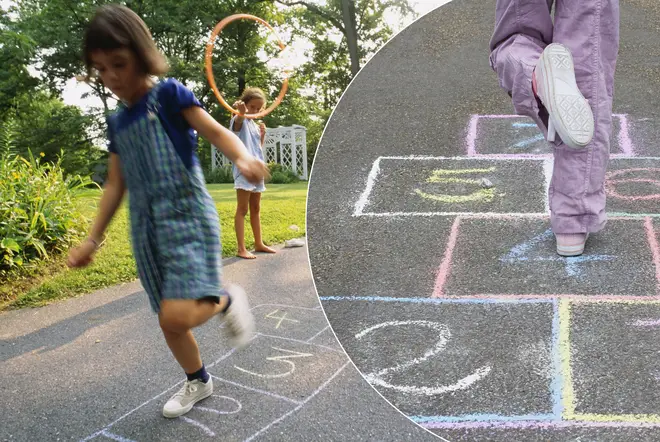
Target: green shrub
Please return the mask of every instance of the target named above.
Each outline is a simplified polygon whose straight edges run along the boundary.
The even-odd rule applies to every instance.
[[[205,174],[207,184],[221,184],[232,183],[234,182],[233,175],[232,166],[229,164],[223,166],[219,166],[213,171],[210,167]]]
[[[271,175],[270,183],[275,184],[287,184],[299,182],[300,180],[296,173],[289,169],[285,169],[282,165],[277,163],[272,162],[268,164]]]
[[[91,180],[77,176],[69,176],[65,178],[61,165],[62,157],[55,163],[42,163],[29,152],[29,160],[19,156],[6,155],[0,158],[0,280],[4,280],[14,271],[28,269],[40,261],[49,259],[50,255],[65,252],[74,242],[85,235],[88,221],[79,211],[73,201],[74,193],[90,184]]]

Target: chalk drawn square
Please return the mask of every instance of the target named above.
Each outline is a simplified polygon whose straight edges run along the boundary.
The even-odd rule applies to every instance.
[[[391,214],[476,213],[509,213],[513,212],[534,213],[541,213],[545,212],[546,190],[543,162],[538,160],[502,160],[459,158],[412,157],[406,159],[382,157],[379,162],[379,170],[365,204],[362,209],[363,213]],[[480,182],[484,178],[488,182]]]
[[[162,407],[167,400],[176,390],[164,394],[159,400],[151,402],[108,429],[109,433],[122,437],[125,441],[175,441],[190,440],[201,441],[206,440],[243,441],[257,431],[296,407],[297,404],[219,381],[214,379],[214,395],[195,405],[193,409],[183,417],[176,419],[163,419],[162,414]],[[99,435],[98,440],[110,440]],[[149,428],[149,433],[145,435],[144,428]]]
[[[639,303],[633,304],[611,303],[573,303],[568,310],[568,317],[561,319],[570,323],[570,363],[574,403],[572,408],[576,419],[589,420],[612,420],[621,419],[644,422],[660,422],[660,355],[657,350],[660,339],[660,303]]]
[[[433,297],[490,297],[494,296],[541,297],[556,295],[579,297],[649,299],[657,296],[657,288],[655,258],[647,238],[647,228],[643,220],[627,219],[610,220],[606,229],[590,237],[583,256],[567,258],[557,255],[555,240],[546,220],[515,219],[503,220],[471,219],[460,219],[455,234],[455,248],[448,247],[438,273]]]
[[[310,308],[299,307],[275,304],[259,305],[252,309],[256,324],[256,328],[259,333],[276,336],[306,341],[329,325],[323,311]]]
[[[352,308],[346,309],[342,302],[328,302],[325,307],[329,314],[342,315],[341,326],[334,327],[339,339],[358,369],[379,392],[405,414],[417,420],[424,418],[447,422],[458,417],[478,420],[485,414],[503,417],[546,415],[553,412],[553,378],[552,337],[553,309],[550,301],[525,304],[480,304],[454,303],[430,304],[370,301],[348,301]]]
[[[470,120],[466,144],[468,155],[502,155],[513,156],[522,155],[543,156],[552,155],[553,150],[534,121],[530,118],[514,115],[474,115]],[[610,149],[611,154],[633,154],[626,115],[614,114],[612,122],[612,134]]]
[[[644,158],[628,159],[618,158],[611,160],[606,176],[607,208],[609,214],[641,214],[660,215],[660,158]]]
[[[231,357],[222,361],[212,369],[212,373],[229,380],[294,400],[302,400],[313,393],[325,380],[331,376],[347,361],[343,352],[322,346],[273,337],[265,336],[259,336],[250,343],[249,349],[235,352]]]

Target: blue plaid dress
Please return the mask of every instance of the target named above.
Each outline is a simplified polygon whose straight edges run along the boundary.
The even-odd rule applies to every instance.
[[[197,163],[187,168],[178,154],[159,117],[158,89],[163,83],[157,83],[148,94],[147,113],[119,132],[115,131],[113,139],[114,147],[120,155],[123,175],[129,195],[129,202],[132,246],[141,282],[149,298],[152,309],[159,313],[162,299],[195,299],[210,297],[217,299],[226,294],[221,283],[222,255],[219,218],[214,202],[207,189],[201,167]]]

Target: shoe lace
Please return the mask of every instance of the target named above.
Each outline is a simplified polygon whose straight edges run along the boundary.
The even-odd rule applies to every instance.
[[[197,390],[197,386],[195,385],[190,381],[185,381],[185,382],[181,389],[176,393],[174,397],[177,398],[181,398],[194,392]]]

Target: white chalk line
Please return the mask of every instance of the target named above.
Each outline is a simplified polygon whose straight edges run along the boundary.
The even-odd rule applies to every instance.
[[[128,412],[123,415],[100,430],[85,438],[80,440],[80,442],[86,442],[94,438],[110,429],[114,425],[148,404],[164,395],[170,391],[183,384],[186,380],[182,380],[173,385],[167,389]],[[211,368],[219,362],[225,359],[234,353],[235,349],[232,349],[224,355],[214,362],[207,367]]]
[[[137,442],[130,439],[126,438],[109,432],[105,430],[99,434],[107,438],[114,440],[118,442]]]
[[[450,385],[445,385],[433,387],[421,387],[405,385],[399,385],[391,384],[379,377],[371,375],[365,375],[365,379],[372,384],[407,394],[414,394],[430,396],[466,389],[476,382],[482,379],[491,372],[491,366],[485,366],[478,369],[472,374],[461,379],[455,383]]]
[[[273,356],[265,358],[268,361],[276,361],[288,364],[291,368],[288,372],[276,374],[265,374],[253,372],[234,365],[234,368],[248,374],[267,379],[274,379],[289,376],[295,371],[295,364],[287,359],[294,358],[301,358],[315,356],[310,353],[302,353],[275,347],[270,347],[274,350],[290,354],[286,355]]]
[[[354,212],[353,216],[359,216],[363,211],[364,207],[368,204],[369,200],[369,196],[371,192],[380,170],[379,165],[381,157],[378,157],[374,162],[371,170],[367,178],[366,186],[363,192],[356,203]]]
[[[502,214],[508,217],[521,218],[547,216],[550,210],[549,205],[549,188],[553,169],[554,159],[552,155],[537,157],[501,157],[485,155],[461,156],[439,156],[417,155],[409,155],[407,156],[379,156],[374,162],[368,176],[365,188],[355,205],[355,209],[352,215],[354,217],[398,217],[421,216],[470,216],[475,214],[471,212],[364,212],[365,207],[370,203],[370,197],[376,182],[377,177],[380,171],[380,164],[382,160],[420,161],[434,161],[441,160],[464,161],[468,160],[473,161],[543,161],[543,170],[545,182],[546,197],[544,203],[544,213],[512,213]],[[645,157],[618,155],[611,158],[611,163],[620,160],[660,160],[660,157]],[[501,214],[490,212],[482,212],[482,215],[494,217]],[[636,214],[625,214],[632,216]]]
[[[203,424],[191,418],[184,416],[180,416],[182,420],[195,426],[199,428],[205,432],[207,436],[211,437],[215,437],[216,434],[209,428]]]
[[[212,374],[211,375],[212,378],[221,382],[254,392],[279,399],[297,405],[301,404],[301,401],[289,398],[285,396],[280,395],[253,387],[251,387],[232,381],[227,380],[216,376]]]
[[[164,395],[170,391],[183,384],[186,380],[182,380],[150,399],[144,402],[118,418],[103,428],[79,441],[82,442],[86,442],[106,432],[113,426],[138,410]],[[313,311],[311,310],[319,311],[314,308],[301,307],[284,304],[268,303],[256,305],[249,310],[254,310],[260,307],[267,306],[275,306],[308,310]],[[232,355],[236,349],[231,349],[231,350],[212,363],[207,366],[209,369],[218,364],[218,363]],[[312,343],[309,345],[313,345],[337,352],[337,350],[327,347]],[[284,339],[280,337],[267,335],[263,335],[261,336]],[[257,332],[252,340],[256,339],[260,334]],[[307,344],[305,341],[297,341],[299,342]],[[342,351],[338,353],[344,354]]]
[[[422,217],[454,217],[458,216],[467,219],[543,219],[548,218],[548,213],[534,212],[520,213],[513,212],[509,213],[505,212],[368,212],[358,215],[361,217],[384,217],[399,218]],[[649,217],[654,218],[660,217],[660,213],[634,213],[608,212],[608,217],[620,219],[640,219]]]
[[[545,218],[549,215],[545,213],[539,212],[516,213],[516,212],[509,213],[503,212],[364,212],[358,216],[365,217],[431,217],[435,216],[454,217],[459,216],[463,218]]]
[[[400,364],[393,367],[386,368],[374,373],[364,376],[380,377],[391,372],[398,372],[403,371],[413,366],[423,362],[443,351],[450,337],[450,332],[447,326],[436,322],[421,320],[413,321],[391,321],[380,323],[365,329],[355,335],[355,339],[360,339],[369,333],[380,328],[407,325],[418,325],[430,328],[438,332],[438,340],[434,348],[427,350],[423,356],[419,358],[414,358],[404,364]]]
[[[285,308],[294,309],[298,309],[310,311],[317,311],[321,308],[317,307],[313,307],[315,308],[297,306],[282,304],[270,303],[266,303],[264,304],[260,304],[253,307],[249,310],[254,310],[261,307],[268,306]]]
[[[305,342],[309,343],[319,336],[324,332],[330,328],[330,326],[328,325],[320,331],[306,341]]]
[[[279,336],[265,334],[261,333],[257,333],[257,335],[264,337],[284,340],[302,344],[315,346],[327,350],[344,355],[346,354],[343,351],[330,347],[323,345],[292,338],[288,338]]]
[[[546,214],[550,214],[549,195],[549,190],[552,178],[554,166],[554,158],[551,157],[545,160],[543,164],[543,169],[545,181],[545,192],[546,190],[544,205],[544,210]]]
[[[466,389],[490,373],[491,367],[487,366],[481,367],[474,373],[461,379],[454,384],[430,387],[419,387],[407,385],[398,385],[390,383],[384,380],[383,376],[390,373],[404,371],[415,365],[418,365],[441,352],[445,350],[446,345],[451,336],[451,333],[446,325],[436,322],[421,320],[411,320],[407,321],[391,321],[380,323],[365,329],[355,335],[358,340],[375,330],[386,327],[394,327],[404,325],[416,325],[430,328],[438,332],[438,340],[436,344],[433,348],[427,350],[422,357],[412,359],[404,363],[391,367],[385,368],[373,373],[365,374],[364,377],[369,383],[404,393],[409,394],[416,394],[432,396],[449,392]]]
[[[244,442],[249,442],[253,440],[258,436],[269,430],[273,426],[282,421],[292,414],[304,407],[307,403],[317,395],[328,385],[352,362],[348,361],[328,379],[309,396],[302,401],[299,405],[285,414],[279,418],[273,421],[269,424],[245,440]]]
[[[228,400],[235,403],[239,407],[235,410],[229,411],[223,411],[211,408],[204,407],[200,406],[195,407],[195,409],[221,415],[225,415],[236,414],[242,410],[242,404],[237,400],[233,398],[228,396],[218,395],[211,396],[214,397]]]

